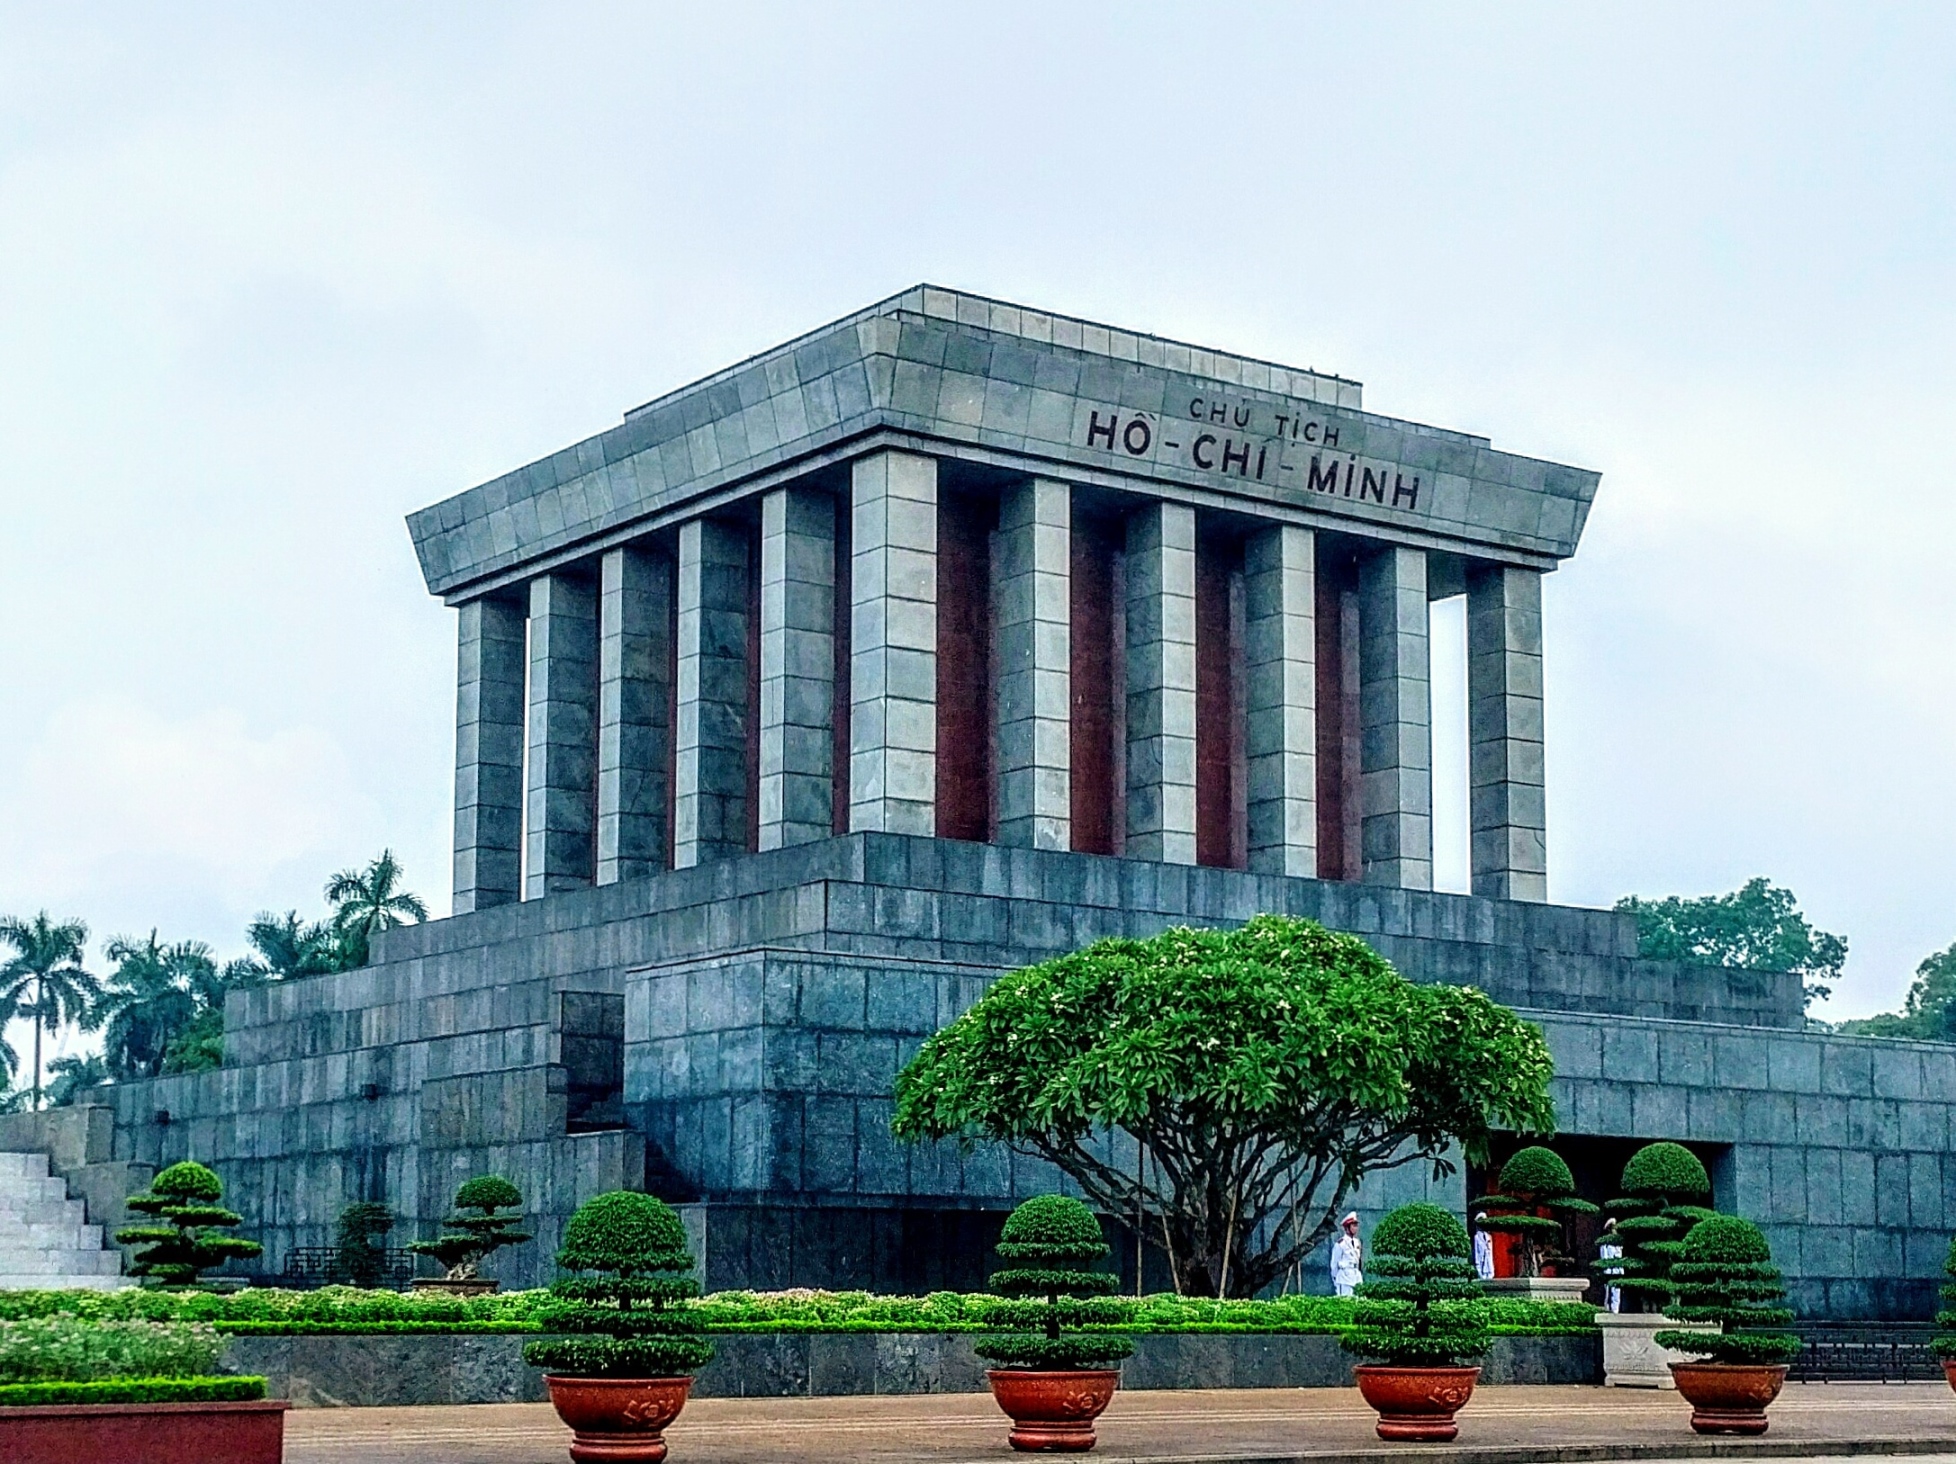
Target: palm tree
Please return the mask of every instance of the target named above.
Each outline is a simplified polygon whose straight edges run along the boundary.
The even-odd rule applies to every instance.
[[[41,1105],[42,1051],[44,1032],[83,1019],[100,990],[100,981],[81,966],[89,929],[80,919],[54,923],[44,910],[28,922],[12,917],[0,919],[0,945],[11,946],[15,955],[0,968],[0,1011],[32,1017],[34,1027],[32,1102],[37,1110]]]
[[[347,967],[342,955],[342,944],[330,924],[303,922],[294,909],[282,915],[262,911],[247,927],[247,939],[256,954],[232,966],[254,965],[267,979],[282,980],[332,972]]]
[[[428,919],[427,907],[419,897],[398,887],[404,871],[388,849],[363,870],[349,869],[332,876],[325,888],[325,897],[334,910],[333,925],[350,952],[359,956],[349,964],[364,964],[369,944],[374,933],[402,924]]]
[[[96,1053],[84,1057],[68,1056],[55,1058],[48,1063],[48,1070],[51,1080],[48,1091],[48,1102],[51,1107],[70,1106],[83,1092],[108,1085],[113,1079],[103,1058]]]
[[[161,946],[154,931],[143,943],[121,936],[110,943],[106,953],[118,966],[82,1024],[90,1031],[105,1027],[104,1056],[110,1071],[120,1080],[159,1075],[170,1042],[197,1017],[200,1001],[193,991],[207,995],[221,985],[222,979],[208,945],[194,940]]]

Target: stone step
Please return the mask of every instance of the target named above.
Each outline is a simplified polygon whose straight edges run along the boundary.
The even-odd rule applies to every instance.
[[[16,1226],[33,1224],[50,1225],[55,1224],[82,1225],[85,1220],[85,1207],[82,1201],[65,1199],[22,1201],[0,1197],[0,1235]]]
[[[16,1178],[31,1179],[35,1178],[44,1179],[49,1175],[49,1158],[44,1152],[0,1152],[0,1189],[4,1189],[9,1181]]]
[[[58,1201],[68,1199],[66,1182],[57,1177],[17,1178],[0,1185],[0,1203],[9,1199],[22,1202],[38,1200]]]
[[[0,1244],[0,1274],[27,1275],[99,1274],[120,1275],[121,1254],[110,1250],[44,1249]]]
[[[0,1291],[15,1290],[115,1290],[133,1284],[129,1278],[116,1274],[17,1274],[0,1270]]]
[[[29,1223],[21,1226],[0,1225],[0,1242],[8,1246],[49,1251],[76,1251],[99,1252],[103,1247],[103,1230],[102,1226],[70,1223],[42,1224]]]

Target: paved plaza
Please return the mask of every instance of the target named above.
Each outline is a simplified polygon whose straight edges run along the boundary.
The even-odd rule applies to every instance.
[[[1757,1441],[1701,1440],[1687,1428],[1688,1406],[1675,1394],[1591,1388],[1497,1387],[1481,1389],[1461,1416],[1461,1436],[1456,1446],[1385,1446],[1372,1431],[1375,1416],[1352,1389],[1121,1393],[1101,1422],[1098,1458],[1105,1460],[1273,1461],[1415,1454],[1462,1464],[1558,1464],[1613,1458],[1653,1459],[1724,1456],[1833,1458],[1890,1454],[1956,1459],[1956,1396],[1939,1384],[1792,1384],[1772,1410],[1771,1433]],[[928,1396],[696,1401],[668,1433],[674,1464],[770,1464],[774,1461],[961,1461],[1011,1458],[1003,1418],[987,1394]],[[546,1404],[430,1408],[306,1410],[289,1413],[286,1457],[290,1464],[366,1461],[383,1464],[560,1464],[570,1436]]]

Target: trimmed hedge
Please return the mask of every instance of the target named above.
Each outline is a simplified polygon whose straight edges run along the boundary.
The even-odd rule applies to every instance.
[[[0,1385],[0,1407],[99,1404],[195,1403],[262,1400],[267,1394],[267,1380],[261,1376],[215,1376],[187,1378],[135,1378],[82,1382],[44,1382]]]
[[[1340,1340],[1345,1350],[1399,1367],[1455,1367],[1475,1363],[1488,1352],[1487,1312],[1466,1229],[1452,1213],[1428,1202],[1412,1202],[1390,1211],[1374,1230],[1371,1273],[1357,1290],[1356,1326]]]
[[[1001,1297],[982,1308],[982,1325],[999,1330],[982,1337],[972,1349],[980,1357],[1004,1368],[1067,1369],[1108,1367],[1133,1353],[1132,1341],[1123,1333],[1107,1329],[1124,1324],[1135,1312],[1134,1300],[1114,1296],[1118,1278],[1093,1266],[1110,1252],[1097,1219],[1079,1200],[1064,1196],[1044,1195],[1027,1199],[1009,1215],[995,1250],[1006,1266],[991,1275],[991,1284]]]
[[[214,1376],[223,1347],[222,1338],[208,1325],[137,1320],[97,1321],[69,1315],[0,1322],[0,1383],[82,1382],[126,1378]]]
[[[540,1332],[538,1313],[550,1297],[547,1291],[504,1292],[472,1298],[334,1287],[303,1291],[256,1287],[233,1293],[121,1291],[0,1291],[0,1321],[63,1315],[89,1318],[208,1322],[220,1333],[264,1335]],[[908,1298],[847,1291],[796,1290],[771,1293],[728,1291],[701,1298],[691,1309],[710,1333],[917,1333],[978,1331],[991,1295],[946,1292]],[[1133,1333],[1339,1334],[1354,1325],[1352,1300],[1333,1297],[1294,1295],[1264,1300],[1217,1300],[1157,1294],[1141,1298],[1133,1320],[1120,1328]],[[1486,1303],[1490,1331],[1498,1335],[1559,1335],[1594,1332],[1594,1306],[1491,1297]]]

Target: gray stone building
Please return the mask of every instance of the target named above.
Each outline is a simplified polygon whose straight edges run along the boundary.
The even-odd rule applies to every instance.
[[[384,935],[370,967],[232,996],[222,1070],[114,1088],[116,1161],[157,1163],[188,1155],[216,1165],[269,1255],[325,1241],[343,1203],[381,1198],[427,1234],[463,1177],[501,1171],[531,1195],[540,1237],[500,1268],[513,1283],[544,1279],[561,1221],[592,1192],[639,1185],[687,1205],[712,1286],[867,1285],[912,1291],[975,1282],[1002,1209],[1057,1177],[999,1151],[898,1147],[887,1133],[893,1073],[998,972],[1105,937],[1293,911],[1366,936],[1415,979],[1473,983],[1540,1021],[1556,1054],[1563,1148],[1593,1188],[1643,1139],[1687,1140],[1711,1162],[1721,1203],[1762,1221],[1809,1315],[1902,1316],[1926,1311],[1956,1206],[1950,1127],[1956,1048],[1805,1033],[1796,977],[1641,961],[1627,916],[1546,904],[1540,579],[1576,551],[1598,474],[1496,450],[1487,439],[1367,413],[1356,382],[921,286],[629,412],[618,426],[411,517],[427,585],[459,618],[453,916]],[[1429,606],[1467,597],[1472,895],[1433,892]],[[1429,1183],[1404,1173],[1367,1191],[1372,1212]],[[1434,1189],[1458,1206],[1467,1175]]]

